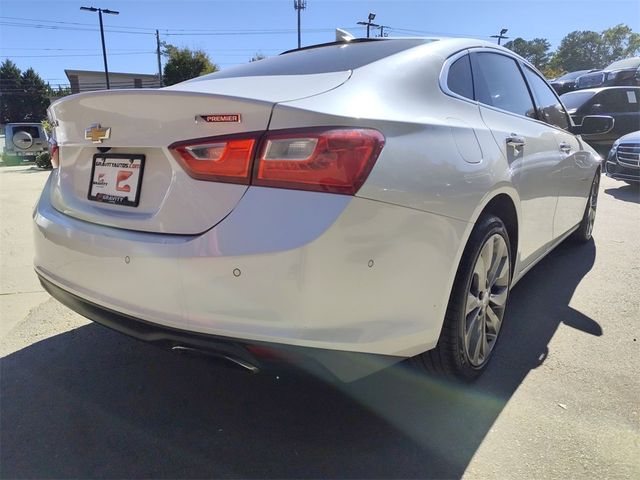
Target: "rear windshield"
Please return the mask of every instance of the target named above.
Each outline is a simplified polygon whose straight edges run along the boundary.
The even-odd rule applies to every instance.
[[[14,135],[19,132],[25,132],[29,134],[32,138],[39,138],[40,136],[40,130],[38,126],[25,126],[15,125],[13,126],[12,127],[12,134]]]
[[[576,92],[571,92],[564,94],[560,97],[562,102],[568,110],[574,110],[579,108],[591,98],[594,96],[595,92],[589,91],[585,91],[581,92],[580,91]]]
[[[606,70],[615,70],[629,68],[640,68],[640,57],[633,57],[614,62],[607,67],[606,66]]]
[[[381,40],[335,44],[300,50],[229,68],[191,80],[194,81],[225,78],[253,76],[298,75],[326,73],[352,70],[405,50],[434,41],[430,39],[394,39],[392,40]]]
[[[571,80],[575,79],[580,76],[590,72],[590,70],[580,70],[582,71],[577,71],[568,73],[560,77],[556,78],[555,82],[556,81],[560,81]]]

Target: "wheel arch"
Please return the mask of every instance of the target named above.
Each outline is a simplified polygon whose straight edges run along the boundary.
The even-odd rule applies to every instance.
[[[496,216],[502,220],[508,232],[511,254],[511,267],[513,276],[516,263],[516,259],[518,255],[519,235],[518,213],[513,199],[507,193],[500,193],[492,198],[485,206],[478,218],[480,218],[485,215],[492,214]]]
[[[519,195],[516,190],[510,185],[504,185],[493,190],[484,197],[475,210],[470,220],[470,223],[462,243],[458,258],[460,260],[464,251],[467,247],[471,234],[476,223],[482,216],[490,214],[496,215],[504,222],[508,233],[511,252],[511,258],[512,278],[515,273],[518,258],[520,237],[519,239],[521,216]]]

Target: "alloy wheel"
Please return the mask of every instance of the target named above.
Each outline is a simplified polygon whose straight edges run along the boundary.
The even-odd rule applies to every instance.
[[[474,266],[464,311],[465,320],[463,334],[463,340],[466,356],[473,368],[479,368],[487,361],[497,339],[501,326],[505,310],[510,279],[510,266],[509,251],[504,237],[499,234],[493,234],[484,243],[477,258]]]

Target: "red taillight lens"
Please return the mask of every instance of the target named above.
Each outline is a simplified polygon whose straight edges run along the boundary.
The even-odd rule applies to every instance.
[[[243,134],[230,137],[217,137],[174,143],[169,148],[191,177],[202,180],[347,194],[355,194],[365,181],[384,145],[385,138],[378,130],[358,128],[337,128],[325,127]],[[256,153],[258,142],[261,149]]]
[[[248,184],[250,179],[251,165],[254,154],[254,148],[257,142],[257,137],[251,138],[219,138],[193,143],[183,143],[175,144],[169,147],[171,151],[175,152],[177,158],[191,177],[202,180],[217,181],[232,183]]]
[[[303,129],[280,132],[267,132],[254,168],[252,184],[255,185],[348,194],[355,194],[365,181],[384,145],[384,136],[376,130],[362,129],[332,128],[334,129]]]
[[[52,167],[53,168],[58,168],[59,164],[59,148],[56,142],[52,140],[49,144],[50,159]]]

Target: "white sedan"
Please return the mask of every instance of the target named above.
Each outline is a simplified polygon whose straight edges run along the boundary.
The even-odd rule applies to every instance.
[[[94,321],[134,337],[174,349],[205,352],[255,371],[283,360],[334,374],[346,382],[411,356],[425,370],[471,381],[485,369],[500,333],[510,289],[533,265],[567,237],[589,242],[595,216],[601,158],[576,134],[611,130],[610,117],[586,117],[580,127],[574,126],[557,96],[537,70],[507,49],[474,39],[411,39],[346,40],[304,48],[160,89],[113,90],[79,94],[56,101],[48,110],[55,129],[54,169],[35,210],[35,269],[45,288],[58,300]]]

